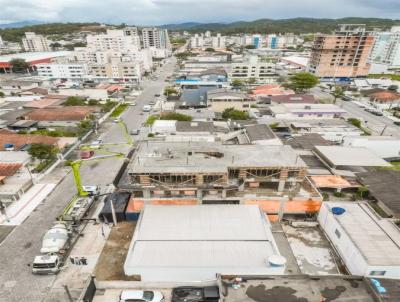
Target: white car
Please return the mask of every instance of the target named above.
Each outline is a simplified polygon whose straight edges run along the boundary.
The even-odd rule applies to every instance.
[[[104,142],[101,140],[97,140],[93,141],[90,145],[90,148],[93,149],[98,149],[102,146],[100,145]]]
[[[160,302],[164,301],[164,297],[162,293],[158,291],[154,291],[132,290],[123,290],[121,293],[120,298],[120,302]]]

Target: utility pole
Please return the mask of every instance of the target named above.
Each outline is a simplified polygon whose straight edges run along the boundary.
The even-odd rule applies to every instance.
[[[110,203],[111,208],[113,223],[113,225],[116,226],[117,222],[115,211],[114,206],[114,200],[112,199],[111,198]]]
[[[387,125],[385,125],[382,131],[381,130],[380,136],[382,136],[387,127]]]

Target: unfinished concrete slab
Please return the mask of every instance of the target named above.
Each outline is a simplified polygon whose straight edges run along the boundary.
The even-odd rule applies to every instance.
[[[340,273],[335,261],[335,257],[334,252],[330,245],[330,244],[318,227],[300,227],[296,228],[289,225],[285,224],[283,228],[298,264],[300,268],[301,274],[318,275],[338,274]]]

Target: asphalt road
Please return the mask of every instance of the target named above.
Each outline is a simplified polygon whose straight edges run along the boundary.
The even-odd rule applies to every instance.
[[[16,227],[13,231],[0,245],[0,301],[9,302],[13,301],[18,302],[31,301],[29,302],[43,301],[50,290],[56,276],[52,275],[46,276],[32,275],[30,265],[34,257],[39,252],[43,235],[53,224],[56,218],[71,199],[76,191],[71,172],[60,183],[56,188],[22,225]],[[158,80],[144,80],[143,85],[143,92],[137,99],[137,106],[131,106],[121,115],[127,125],[129,130],[141,127],[147,117],[146,115],[141,115],[143,105],[154,99],[154,94],[161,93],[165,84],[164,79],[165,75],[172,72],[175,60],[170,58],[170,62],[160,69]],[[123,163],[123,159],[108,159],[81,166],[82,183],[87,184],[105,185],[112,182],[117,172]],[[119,125],[108,121],[101,130],[107,129],[107,131],[99,134],[105,143],[124,142],[124,136]],[[126,146],[114,147],[115,151],[127,153],[130,148]]]
[[[400,137],[400,127],[395,125],[392,120],[384,116],[376,116],[366,111],[353,102],[349,101],[344,101],[340,99],[337,99],[336,104],[344,109],[349,113],[347,117],[354,117],[359,119],[363,121],[363,126],[371,130],[373,135],[381,135],[383,131],[383,135],[389,135],[396,136]],[[327,92],[322,91],[318,86],[310,90],[318,99],[326,100],[332,102],[334,97]]]

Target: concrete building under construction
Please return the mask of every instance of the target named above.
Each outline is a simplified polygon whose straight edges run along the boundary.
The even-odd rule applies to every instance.
[[[130,181],[128,187],[132,194],[138,212],[144,204],[258,204],[266,213],[278,216],[269,218],[273,220],[284,213],[301,213],[318,211],[321,199],[318,192],[307,179],[307,166],[290,146],[230,145],[224,145],[220,143],[166,142],[149,141],[140,145],[135,156],[128,169]],[[296,202],[297,206],[293,207],[292,202]]]

